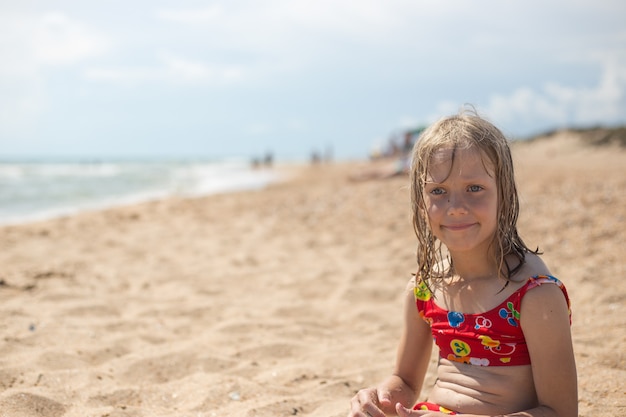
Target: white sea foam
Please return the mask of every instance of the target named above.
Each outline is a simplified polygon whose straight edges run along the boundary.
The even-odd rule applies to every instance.
[[[190,162],[171,161],[133,162],[125,161],[81,162],[0,162],[0,224],[18,223],[66,215],[84,211],[129,204],[172,196],[195,197],[210,194],[262,187],[280,178],[273,169],[251,169],[247,161],[229,160],[217,162],[194,161]]]

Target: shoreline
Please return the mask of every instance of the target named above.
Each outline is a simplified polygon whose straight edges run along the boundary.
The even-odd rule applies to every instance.
[[[72,216],[86,212],[94,212],[173,198],[194,198],[225,193],[259,189],[274,183],[288,180],[287,174],[293,170],[294,165],[285,163],[270,167],[251,168],[230,172],[226,171],[217,176],[208,176],[194,181],[205,182],[205,186],[190,183],[150,185],[136,190],[120,190],[107,193],[94,193],[89,197],[79,195],[89,190],[75,189],[76,194],[73,199],[63,196],[67,201],[54,201],[38,208],[31,205],[18,214],[15,207],[0,215],[0,227],[5,226],[25,224]],[[239,175],[246,174],[249,178],[237,181],[227,177],[234,174]],[[97,179],[92,185],[98,186]],[[24,200],[23,205],[29,203]],[[83,163],[79,161],[78,166]]]

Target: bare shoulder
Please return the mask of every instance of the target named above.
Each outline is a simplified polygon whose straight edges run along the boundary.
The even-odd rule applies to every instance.
[[[548,280],[539,285],[535,286],[528,290],[524,296],[520,308],[522,318],[522,327],[526,329],[527,325],[550,322],[554,325],[567,325],[568,329],[571,321],[569,300],[566,289],[560,281],[554,280]]]
[[[555,309],[565,312],[569,312],[569,302],[566,290],[562,283],[558,280],[551,279],[542,284],[535,286],[526,293],[522,302],[521,308],[527,315],[548,315],[553,314]],[[526,263],[520,272],[526,281],[529,277],[540,276],[552,276],[550,271],[539,255],[533,254],[528,254]]]
[[[405,291],[408,292],[413,293],[417,284],[417,277],[413,275],[408,281],[406,286]]]
[[[552,275],[549,269],[541,257],[536,254],[532,253],[528,253],[526,256],[525,261],[520,270],[516,272],[515,276],[513,277],[513,281],[520,282],[524,282],[528,280],[528,278],[539,275]]]
[[[565,307],[567,311],[567,301],[564,294],[564,291],[561,287],[555,280],[554,283],[546,283],[537,286],[529,290],[524,296],[522,303],[522,308],[527,307],[528,310],[539,311],[545,310],[547,311],[551,311],[555,308]]]

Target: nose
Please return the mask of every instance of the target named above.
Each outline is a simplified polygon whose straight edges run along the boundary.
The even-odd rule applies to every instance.
[[[461,215],[467,213],[467,208],[464,196],[462,193],[448,193],[447,210],[447,215]]]

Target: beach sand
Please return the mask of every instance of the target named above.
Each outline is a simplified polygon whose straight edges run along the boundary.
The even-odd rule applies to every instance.
[[[415,242],[411,222],[407,177],[351,183],[347,176],[365,164],[343,163],[291,170],[291,180],[259,190],[189,199],[172,199],[0,229],[0,417],[245,416],[346,416],[351,396],[360,388],[376,383],[391,372],[401,325],[402,295],[415,264]],[[580,416],[626,416],[626,261],[625,257],[626,205],[626,155],[624,148],[583,146],[568,133],[514,146],[522,208],[519,229],[528,246],[541,248],[552,272],[566,283],[573,303],[573,335],[579,375]],[[425,386],[433,383],[434,356]]]

